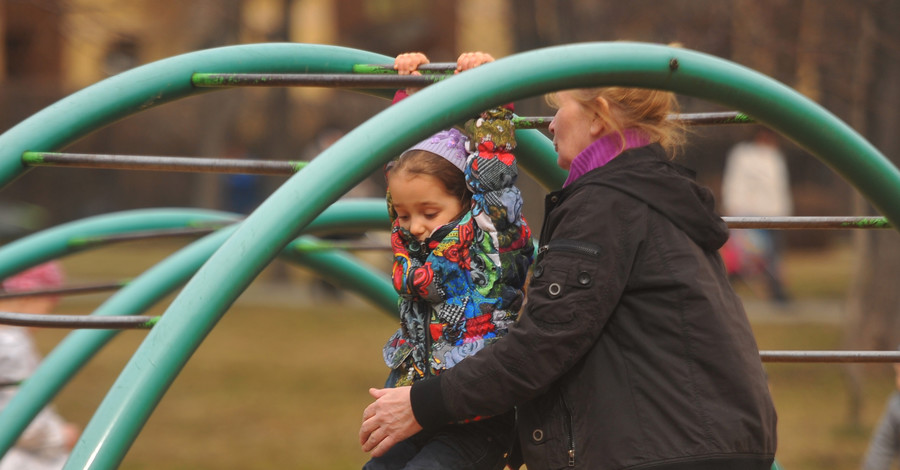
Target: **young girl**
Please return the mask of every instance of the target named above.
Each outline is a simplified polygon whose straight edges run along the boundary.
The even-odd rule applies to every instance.
[[[421,379],[440,374],[505,334],[516,319],[524,298],[523,285],[534,253],[530,230],[521,212],[522,198],[516,186],[517,168],[511,152],[515,145],[512,111],[503,107],[484,112],[476,121],[467,125],[472,140],[457,129],[442,131],[412,147],[387,167],[388,205],[392,220],[393,282],[399,294],[401,326],[384,347],[384,359],[392,371],[386,383],[388,387],[408,385]],[[514,435],[514,414],[506,413],[498,416],[452,425],[410,437],[383,456],[368,462],[366,469],[399,468],[502,469]],[[398,57],[396,65],[400,73],[410,73],[427,60],[423,54],[405,54]],[[458,72],[492,60],[488,54],[477,53],[460,55]],[[475,147],[470,156],[467,144]]]

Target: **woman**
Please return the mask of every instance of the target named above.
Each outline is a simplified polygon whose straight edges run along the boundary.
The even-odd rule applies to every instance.
[[[718,251],[728,237],[726,225],[715,213],[711,193],[694,182],[690,172],[668,161],[682,140],[680,127],[666,117],[676,108],[675,96],[664,91],[614,87],[562,91],[549,97],[558,110],[551,125],[559,166],[570,171],[563,189],[547,196],[545,220],[524,313],[508,335],[440,376],[405,388],[369,391],[377,400],[366,409],[359,437],[364,450],[377,455],[410,433],[477,415],[496,415],[517,406],[520,443],[527,468],[679,469],[769,469],[774,459],[776,418],[755,343],[743,307],[728,282]]]

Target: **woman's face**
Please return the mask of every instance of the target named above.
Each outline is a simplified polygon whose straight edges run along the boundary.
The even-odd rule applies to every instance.
[[[593,142],[598,136],[593,135],[592,125],[597,117],[594,112],[588,109],[575,99],[569,91],[557,92],[556,99],[557,111],[548,128],[553,135],[553,142],[558,155],[558,164],[562,169],[569,170],[574,158]]]

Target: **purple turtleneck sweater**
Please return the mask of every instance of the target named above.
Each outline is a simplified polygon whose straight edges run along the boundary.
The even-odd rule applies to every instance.
[[[625,143],[623,148],[621,135],[616,133],[607,135],[595,141],[577,155],[570,166],[569,174],[563,186],[567,186],[589,171],[601,167],[626,150],[648,145],[651,141],[642,133],[635,129],[627,129],[624,131]]]

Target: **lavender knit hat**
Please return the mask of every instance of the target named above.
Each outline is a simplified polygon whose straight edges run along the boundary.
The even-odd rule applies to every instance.
[[[405,153],[414,150],[424,150],[439,155],[464,172],[468,153],[466,146],[468,139],[464,134],[455,128],[447,130],[441,131],[426,139],[420,142],[404,152]]]

